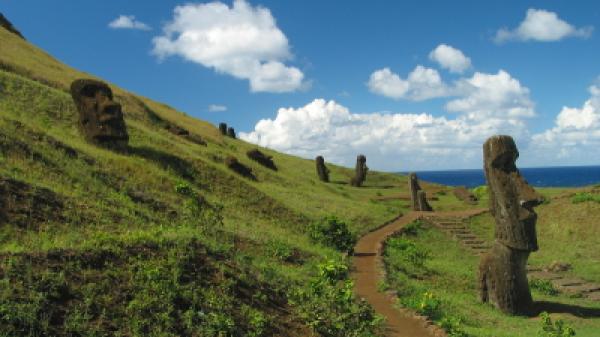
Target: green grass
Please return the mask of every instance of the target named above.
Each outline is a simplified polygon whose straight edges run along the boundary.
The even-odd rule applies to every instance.
[[[524,337],[535,336],[541,327],[540,318],[516,317],[506,316],[490,305],[480,303],[478,299],[477,276],[479,258],[472,255],[457,243],[438,230],[425,226],[415,235],[408,235],[391,239],[385,251],[385,260],[388,273],[387,284],[389,288],[398,292],[400,303],[430,316],[439,324],[445,324],[449,321],[454,321],[467,336]],[[562,319],[577,332],[577,336],[597,336],[597,332],[600,328],[600,318],[580,317],[563,312],[550,314],[553,319]],[[539,291],[537,287],[533,287],[533,296],[536,301],[544,301],[591,309],[600,312],[600,303],[578,298],[572,298],[565,295],[546,294],[546,290]],[[415,262],[410,256],[420,255],[414,252],[426,253],[426,259]]]
[[[400,214],[404,205],[399,201],[372,201],[376,196],[395,191],[406,192],[406,177],[370,171],[363,189],[348,185],[353,170],[329,164],[331,184],[319,182],[314,162],[260,148],[263,153],[272,156],[278,171],[267,169],[246,157],[246,152],[257,146],[222,136],[213,125],[112,85],[116,100],[122,104],[130,140],[126,153],[117,153],[86,143],[77,130],[77,112],[67,89],[73,79],[91,76],[62,64],[38,48],[0,28],[0,177],[18,180],[31,187],[30,200],[41,190],[58,203],[39,206],[44,218],[19,223],[10,219],[0,227],[0,335],[23,336],[52,335],[153,335],[157,336],[268,335],[303,336],[310,333],[312,323],[302,314],[315,300],[290,304],[290,297],[316,276],[321,261],[341,258],[342,253],[310,240],[310,224],[332,215],[347,224],[352,235],[359,235]],[[326,330],[351,318],[344,310],[357,310],[355,298],[346,298],[333,309],[325,305],[319,312],[325,322],[319,327]],[[227,169],[222,160],[233,155],[254,171],[258,181],[246,180]],[[207,146],[198,145],[165,131],[164,123],[178,124],[206,140]],[[365,328],[349,322],[345,333],[372,329],[365,320]],[[328,289],[334,297],[347,291],[341,286]],[[180,265],[188,259],[192,265]]]

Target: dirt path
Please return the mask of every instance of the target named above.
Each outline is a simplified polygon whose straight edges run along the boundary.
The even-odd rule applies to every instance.
[[[399,231],[406,225],[421,217],[467,217],[482,213],[484,210],[472,210],[468,211],[448,212],[411,212],[406,214],[389,224],[362,237],[355,246],[352,277],[355,281],[355,290],[357,295],[365,299],[374,309],[379,314],[386,318],[386,337],[430,337],[434,336],[433,330],[427,328],[425,322],[404,311],[395,308],[395,298],[389,294],[377,291],[379,282],[384,279],[384,268],[381,253],[381,247],[386,238]]]

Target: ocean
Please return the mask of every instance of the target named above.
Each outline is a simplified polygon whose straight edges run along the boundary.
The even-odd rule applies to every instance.
[[[577,187],[598,184],[600,183],[600,166],[571,166],[569,167],[554,167],[532,168],[519,168],[520,172],[531,185],[538,187]],[[486,184],[483,169],[465,169],[463,170],[431,171],[416,171],[418,179],[452,186],[465,186],[470,188]]]

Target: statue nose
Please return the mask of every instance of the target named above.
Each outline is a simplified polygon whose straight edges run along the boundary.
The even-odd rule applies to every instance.
[[[121,113],[121,105],[117,103],[113,102],[110,102],[103,105],[101,111],[100,121],[104,122],[107,121],[114,119],[115,117],[119,117]]]

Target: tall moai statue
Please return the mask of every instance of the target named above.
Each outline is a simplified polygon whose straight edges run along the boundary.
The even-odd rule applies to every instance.
[[[355,168],[355,175],[351,180],[351,185],[356,187],[360,187],[366,179],[368,168],[366,164],[366,157],[362,154],[357,156],[357,160]]]
[[[236,134],[234,128],[232,127],[228,127],[227,130],[227,135],[232,138],[234,139],[236,138]]]
[[[317,156],[315,160],[316,162],[316,168],[319,179],[324,182],[329,182],[329,170],[325,165],[324,158],[321,156]]]
[[[418,179],[416,173],[410,173],[408,181],[409,187],[409,191],[411,198],[411,204],[412,210],[417,211],[433,211],[432,207],[428,204],[425,191],[422,190],[418,182]]]
[[[79,113],[79,129],[87,141],[99,145],[110,148],[119,149],[126,149],[129,138],[120,104],[114,101],[112,91],[106,83],[91,79],[79,79],[72,82],[70,89],[71,94]]]
[[[222,135],[226,136],[227,134],[227,124],[222,122],[220,123],[219,124],[219,130]]]
[[[479,269],[479,276],[480,298],[482,302],[490,302],[506,314],[522,314],[528,312],[533,302],[528,284],[526,268],[527,260],[530,253],[538,249],[535,225],[537,216],[533,208],[543,202],[543,197],[536,192],[525,180],[520,174],[515,163],[519,155],[515,142],[510,136],[493,136],[487,140],[483,146],[484,169],[490,196],[490,210],[495,219],[495,241],[491,250],[481,257]]]

